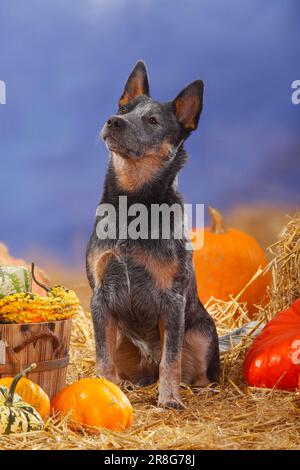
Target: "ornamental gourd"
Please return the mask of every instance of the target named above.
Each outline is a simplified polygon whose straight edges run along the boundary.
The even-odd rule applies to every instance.
[[[7,323],[34,323],[41,322],[62,320],[73,317],[79,311],[80,305],[75,292],[67,289],[62,286],[57,286],[50,288],[36,279],[34,271],[34,263],[32,263],[32,278],[38,286],[47,292],[47,296],[42,296],[26,292],[19,292],[0,298],[0,322]]]
[[[253,342],[245,358],[243,369],[244,380],[249,384],[256,387],[274,388],[288,390],[293,390],[297,388],[300,371],[300,299],[298,299],[288,308],[278,313],[265,327]]]
[[[198,295],[203,304],[204,304],[212,297],[226,301],[230,300],[230,296],[236,297],[251,279],[260,267],[264,268],[267,264],[265,255],[262,249],[256,240],[245,232],[232,228],[225,229],[221,213],[215,209],[209,208],[211,219],[211,228],[204,228],[204,244],[202,248],[194,250],[194,263],[196,276]],[[270,281],[270,275],[268,272],[260,276],[249,285],[239,299],[242,302],[246,301],[248,309],[250,315],[254,313],[255,309],[254,305],[262,302],[266,297],[266,291]],[[199,238],[203,233],[203,229],[197,228],[190,234],[193,239],[193,232],[197,232]]]
[[[22,260],[24,259],[19,259],[12,257],[9,253],[7,248],[4,244],[0,242],[0,266],[16,266],[14,267],[22,266],[26,266],[29,270],[30,266],[26,261]],[[40,282],[46,283],[48,282],[48,278],[45,272],[39,268],[36,268],[37,277]],[[33,284],[33,293],[41,295],[45,295],[44,289],[37,284]],[[0,296],[1,298],[1,291]]]
[[[22,400],[34,407],[38,412],[43,419],[50,414],[51,410],[50,400],[48,396],[44,390],[37,384],[33,382],[29,379],[23,376],[18,383],[16,389],[16,393],[20,396]],[[5,377],[0,379],[0,387],[5,386],[8,388],[11,386],[14,379],[11,377]]]
[[[69,414],[70,419],[69,424],[72,429],[83,427],[92,432],[98,432],[91,427],[103,427],[112,430],[121,431],[130,426],[132,422],[133,412],[131,404],[126,395],[122,392],[118,386],[103,378],[85,378],[63,389],[54,399],[52,403],[53,412],[58,412],[64,415]]]
[[[5,386],[0,386],[0,434],[7,434],[25,432],[40,430],[43,428],[43,422],[41,417],[34,407],[22,400],[15,392],[17,386],[20,379],[37,366],[33,364],[23,371],[14,378],[9,389]]]

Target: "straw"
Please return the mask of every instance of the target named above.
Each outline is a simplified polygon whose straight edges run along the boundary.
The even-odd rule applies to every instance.
[[[91,435],[86,432],[76,432],[69,430],[66,419],[49,418],[43,431],[7,436],[0,436],[0,449],[107,449],[111,450],[124,449],[177,449],[300,449],[300,398],[298,392],[286,392],[278,390],[256,389],[245,384],[242,378],[242,367],[245,354],[252,340],[252,331],[246,337],[222,357],[222,367],[221,382],[219,386],[208,386],[202,389],[183,386],[181,392],[186,409],[182,411],[166,410],[157,407],[157,385],[145,388],[125,388],[125,392],[131,401],[134,408],[134,423],[130,429],[122,433],[101,430],[98,435]],[[278,311],[290,305],[293,300],[300,296],[300,214],[296,214],[286,225],[277,242],[270,248],[273,258],[267,268],[272,271],[273,285],[270,291],[270,300],[268,305],[264,307],[258,305],[256,320],[262,323],[268,320]],[[68,382],[71,383],[83,377],[93,377],[95,372],[93,330],[90,312],[81,311],[74,320],[71,344],[71,363],[68,374]],[[207,305],[208,310],[215,320],[219,334],[226,334],[233,329],[251,321],[245,303],[239,303],[240,295],[227,302],[216,299],[210,299]],[[252,279],[264,274],[260,270]]]

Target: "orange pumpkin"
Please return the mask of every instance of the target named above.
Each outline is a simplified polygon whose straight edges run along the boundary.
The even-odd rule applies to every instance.
[[[59,412],[63,415],[70,414],[70,427],[75,430],[81,427],[85,427],[92,432],[94,431],[89,427],[103,427],[111,430],[122,431],[132,424],[133,414],[133,410],[130,402],[126,396],[117,385],[103,378],[85,378],[63,389],[52,401],[52,407],[54,412]]]
[[[28,403],[35,408],[43,419],[50,414],[51,409],[50,400],[48,396],[44,390],[37,384],[25,377],[22,377],[18,383],[16,389],[16,393],[21,397],[24,402]],[[5,377],[0,379],[0,386],[5,386],[9,388],[12,382],[13,382],[13,378],[9,377]]]
[[[199,250],[194,250],[194,262],[197,284],[198,294],[200,299],[204,304],[212,297],[226,301],[230,299],[230,296],[237,296],[257,271],[259,267],[265,268],[267,262],[264,252],[256,240],[245,232],[232,228],[225,229],[222,215],[215,209],[209,208],[211,219],[211,228],[204,228],[204,246]],[[255,312],[254,304],[258,304],[266,299],[266,290],[271,278],[268,272],[260,276],[249,285],[239,299],[242,302],[247,301],[248,310],[250,315]],[[199,238],[203,232],[202,229],[198,228],[191,233],[191,238],[193,242],[193,232],[198,232]]]

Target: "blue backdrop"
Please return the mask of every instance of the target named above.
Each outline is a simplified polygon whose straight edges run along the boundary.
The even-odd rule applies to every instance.
[[[71,262],[83,258],[80,248],[88,237],[107,165],[107,153],[102,142],[98,143],[99,131],[107,117],[114,112],[126,79],[135,62],[141,58],[148,64],[152,95],[159,100],[170,100],[190,81],[201,77],[206,83],[205,107],[199,129],[187,143],[190,159],[180,178],[180,188],[188,202],[203,202],[225,209],[237,204],[263,202],[279,204],[299,202],[300,107],[291,103],[291,82],[300,78],[299,60],[300,50],[300,2],[296,0],[183,0],[0,0],[0,79],[7,83],[7,104],[0,106],[0,205],[1,215],[0,236],[18,256],[34,247],[40,247]]]

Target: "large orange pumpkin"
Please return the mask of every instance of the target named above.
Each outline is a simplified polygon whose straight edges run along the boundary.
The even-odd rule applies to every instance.
[[[44,418],[50,414],[51,409],[50,400],[48,396],[44,390],[37,384],[25,377],[22,377],[18,383],[16,389],[16,393],[21,397],[24,402],[28,403],[36,409],[42,418]],[[0,386],[7,386],[9,389],[14,379],[11,377],[5,377],[0,379]]]
[[[197,284],[198,294],[200,299],[204,304],[212,297],[227,301],[230,297],[238,295],[254,275],[260,267],[264,268],[267,264],[264,252],[256,240],[245,232],[232,228],[225,228],[221,213],[215,209],[209,208],[211,219],[211,228],[204,228],[204,246],[199,250],[194,250],[194,262]],[[247,301],[249,314],[253,314],[255,310],[254,304],[260,304],[266,297],[266,289],[270,282],[270,275],[268,272],[258,278],[250,284],[240,298],[240,302]],[[199,238],[203,229],[197,228],[190,234],[193,241],[193,232],[197,231]]]
[[[53,411],[59,412],[63,415],[70,413],[70,427],[76,429],[79,427],[87,427],[89,431],[93,431],[90,427],[96,426],[118,431],[122,431],[132,424],[133,414],[133,410],[130,402],[126,396],[117,385],[103,378],[85,378],[65,388],[56,396],[52,402]]]

